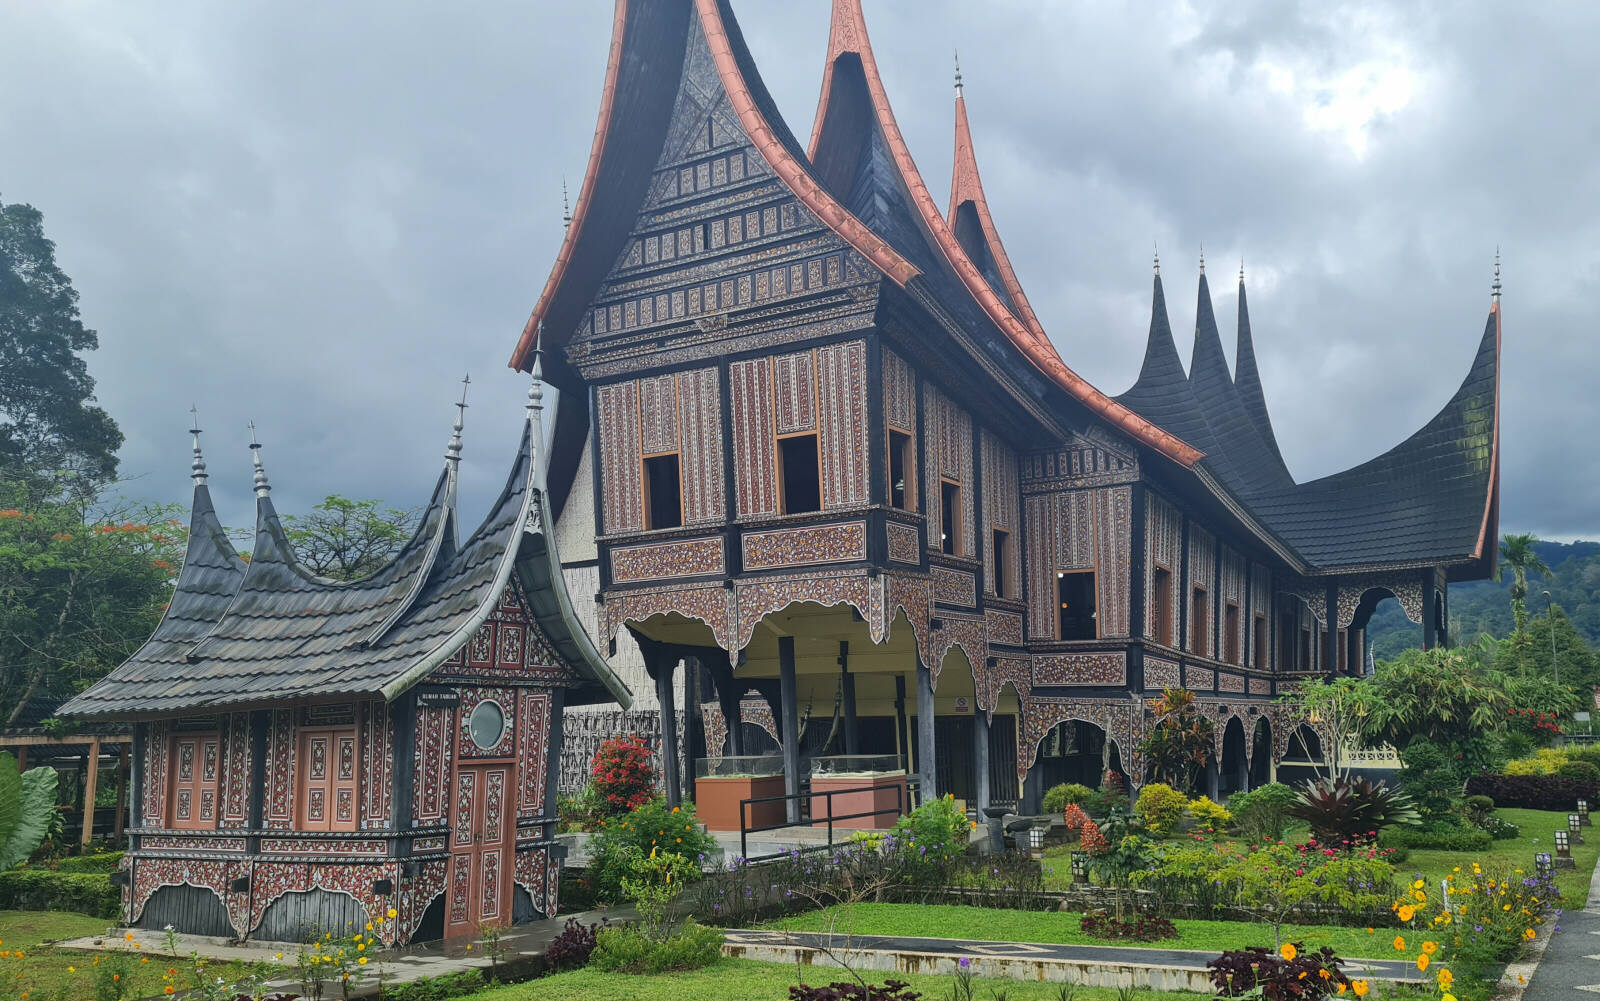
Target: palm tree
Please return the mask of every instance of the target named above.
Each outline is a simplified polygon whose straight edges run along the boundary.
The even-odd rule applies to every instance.
[[[1502,580],[1508,571],[1513,577],[1510,593],[1515,629],[1513,640],[1518,652],[1518,662],[1522,660],[1521,651],[1526,642],[1526,629],[1528,618],[1525,602],[1528,591],[1527,577],[1530,572],[1549,574],[1549,569],[1535,551],[1537,537],[1531,533],[1503,535],[1499,549]]]

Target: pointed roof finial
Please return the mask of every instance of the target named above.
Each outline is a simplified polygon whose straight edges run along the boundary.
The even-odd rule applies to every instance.
[[[1199,250],[1199,272],[1201,275],[1205,275],[1205,261],[1203,248],[1203,244],[1201,244]]]
[[[1245,284],[1245,273],[1244,260],[1241,256],[1239,275],[1239,282],[1241,286]]]
[[[1492,285],[1492,296],[1497,303],[1502,295],[1502,287],[1500,275],[1500,251],[1497,244],[1495,255],[1494,274]]]
[[[533,362],[531,370],[532,380],[528,394],[528,400],[526,407],[530,419],[533,419],[538,411],[542,411],[543,387],[542,364],[542,337],[543,323],[541,319],[537,329],[535,343],[533,351]]]
[[[954,54],[954,67],[955,65],[954,80],[955,95],[958,99],[963,97],[963,84],[962,75],[959,64],[959,53],[957,49]]]
[[[252,419],[248,424],[251,435],[250,449],[252,450],[254,492],[258,498],[265,499],[270,493],[271,488],[261,460],[260,450],[262,446],[257,437],[256,427]]]
[[[1154,275],[1159,278],[1160,274],[1159,251],[1158,244],[1154,246],[1154,254],[1153,261]]]
[[[567,182],[564,175],[562,180],[563,198],[563,218],[564,230],[569,230],[573,219],[570,207]]]
[[[455,404],[458,410],[453,429],[453,433],[447,448],[446,459],[453,464],[459,464],[462,448],[462,433],[464,425],[464,412],[468,405],[466,401],[468,389],[470,385],[470,373],[466,373],[462,381],[462,394],[459,402]]]
[[[192,478],[197,487],[206,485],[208,476],[200,442],[201,429],[198,423],[198,415],[197,406],[192,404],[190,411],[192,416],[191,429],[193,440]]]

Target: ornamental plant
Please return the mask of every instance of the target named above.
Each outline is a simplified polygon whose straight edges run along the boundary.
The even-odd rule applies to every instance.
[[[1281,929],[1295,911],[1314,902],[1357,912],[1379,911],[1392,901],[1393,867],[1370,852],[1345,852],[1314,845],[1295,846],[1279,843],[1253,848],[1247,855],[1220,854],[1211,878],[1236,888],[1235,906],[1252,913],[1274,928],[1274,946],[1282,946]]]
[[[1080,832],[1086,825],[1092,822],[1079,804],[1073,803],[1066,806],[1062,811],[1064,827],[1069,834]]]
[[[1155,837],[1167,837],[1176,832],[1189,807],[1189,802],[1186,796],[1170,786],[1162,783],[1152,783],[1142,787],[1133,811]]]
[[[1257,996],[1269,1001],[1317,1001],[1351,991],[1358,998],[1368,995],[1371,986],[1364,980],[1351,981],[1340,969],[1343,962],[1326,946],[1315,952],[1307,951],[1302,943],[1284,943],[1275,950],[1257,947],[1229,951],[1206,963],[1219,998]]]
[[[638,808],[654,796],[657,774],[651,760],[651,749],[636,733],[625,737],[609,738],[601,742],[592,764],[591,772],[595,788],[603,808],[608,814],[616,815]]]
[[[1296,800],[1289,808],[1288,815],[1307,821],[1316,839],[1328,845],[1360,844],[1373,839],[1383,827],[1398,824],[1414,825],[1420,822],[1419,815],[1407,796],[1390,789],[1385,782],[1372,783],[1364,777],[1309,780],[1299,788]]]
[[[56,814],[55,805],[58,774],[54,768],[38,767],[19,773],[16,760],[10,752],[0,752],[0,871],[10,869],[27,860],[45,839]]]
[[[1208,829],[1214,834],[1219,835],[1225,832],[1232,819],[1232,813],[1224,806],[1212,801],[1206,796],[1202,795],[1188,804],[1188,812],[1202,828]]]
[[[1080,842],[1081,848],[1091,856],[1097,856],[1110,851],[1112,846],[1102,833],[1100,827],[1091,819],[1083,825]]]
[[[910,813],[899,818],[892,830],[900,851],[907,854],[913,863],[922,862],[929,868],[942,870],[944,865],[965,852],[973,825],[957,805],[953,794],[921,804]]]
[[[1392,906],[1401,923],[1429,941],[1436,941],[1443,953],[1430,955],[1435,959],[1450,958],[1464,974],[1478,975],[1491,966],[1515,959],[1527,942],[1537,937],[1539,927],[1560,917],[1559,892],[1551,877],[1540,877],[1519,869],[1473,862],[1455,869],[1443,883],[1448,895],[1435,899],[1425,881],[1416,877]]]
[[[1158,780],[1183,788],[1191,788],[1212,752],[1214,723],[1200,713],[1192,691],[1181,687],[1164,689],[1161,697],[1147,701],[1146,706],[1154,720],[1140,746],[1140,750]]]
[[[692,803],[670,808],[661,797],[648,800],[629,813],[601,820],[589,844],[591,859],[589,874],[591,886],[598,900],[614,903],[624,900],[623,878],[631,876],[632,857],[629,852],[645,855],[656,849],[683,856],[699,868],[716,849],[715,839],[700,830]]]

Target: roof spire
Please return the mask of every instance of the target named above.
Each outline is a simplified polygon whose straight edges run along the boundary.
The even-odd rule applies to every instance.
[[[959,53],[957,49],[954,53],[954,80],[955,96],[959,99],[963,97],[963,84],[962,75],[959,64]]]
[[[536,419],[543,408],[542,343],[543,320],[538,325],[533,352],[533,363],[531,368],[532,380],[528,394],[528,401],[526,405],[529,419]]]
[[[194,461],[189,464],[190,476],[194,478],[194,486],[201,487],[206,486],[206,459],[200,452],[200,408],[191,403],[189,407],[189,433],[194,435]]]
[[[1159,251],[1158,244],[1154,244],[1154,248],[1153,265],[1155,277],[1159,278],[1160,274]]]
[[[1245,273],[1244,260],[1241,256],[1239,275],[1239,283],[1242,287],[1245,282]]]
[[[447,448],[446,459],[453,464],[459,464],[462,448],[462,433],[464,425],[464,412],[468,405],[466,401],[468,389],[470,385],[470,373],[466,373],[462,381],[462,391],[460,401],[455,404],[458,411],[453,428],[453,433]]]
[[[1199,272],[1201,275],[1205,275],[1205,261],[1203,248],[1203,244],[1201,244],[1199,250]]]
[[[1500,275],[1500,251],[1497,244],[1495,255],[1494,272],[1493,282],[1491,287],[1493,299],[1498,303],[1502,293],[1502,287]]]
[[[251,441],[250,448],[252,452],[254,492],[258,498],[265,499],[269,496],[271,488],[261,460],[260,450],[262,446],[257,438],[256,427],[252,419],[248,425],[251,435]]]
[[[570,230],[573,219],[570,207],[567,182],[564,175],[562,180],[563,200],[563,218],[564,230]]]

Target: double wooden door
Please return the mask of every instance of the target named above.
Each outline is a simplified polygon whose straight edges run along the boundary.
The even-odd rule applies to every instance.
[[[481,927],[510,924],[511,916],[510,890],[514,848],[512,820],[515,762],[463,763],[457,767],[451,819],[451,868],[447,904],[446,937],[475,934]]]

